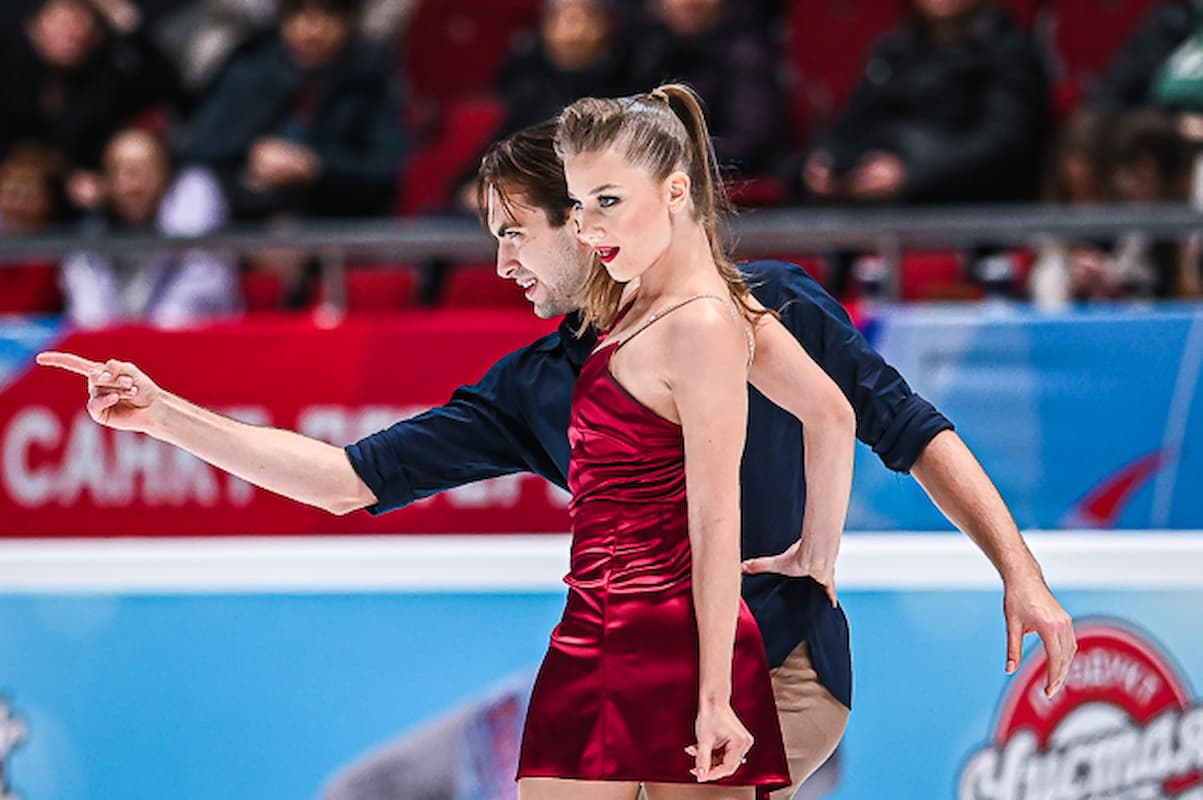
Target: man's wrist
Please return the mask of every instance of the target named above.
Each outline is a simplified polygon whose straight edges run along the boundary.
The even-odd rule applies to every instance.
[[[158,439],[163,439],[168,435],[171,422],[177,411],[180,398],[160,388],[159,394],[147,410],[147,424],[144,433]]]

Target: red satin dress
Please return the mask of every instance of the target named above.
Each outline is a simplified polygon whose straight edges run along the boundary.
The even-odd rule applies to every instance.
[[[698,692],[698,635],[691,591],[691,550],[688,536],[682,428],[647,409],[620,385],[609,370],[609,360],[623,342],[596,351],[584,364],[574,391],[569,432],[573,533],[567,603],[560,623],[556,626],[533,689],[523,736],[518,776],[697,784],[685,746],[694,743]],[[743,765],[720,785],[756,786],[760,797],[789,784],[788,771],[761,634],[752,615],[741,599],[733,659],[732,709],[756,740]]]

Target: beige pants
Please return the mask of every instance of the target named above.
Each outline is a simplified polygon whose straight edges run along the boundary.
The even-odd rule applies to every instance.
[[[773,793],[772,800],[790,800],[802,785],[834,752],[844,733],[850,713],[820,682],[811,662],[808,645],[804,642],[789,655],[783,664],[770,672],[792,782],[791,786]],[[639,800],[647,800],[646,793],[640,789]]]
[[[794,796],[801,784],[821,766],[835,750],[844,733],[850,713],[848,708],[838,701],[819,681],[810,659],[808,645],[804,642],[795,649],[781,666],[771,671],[772,682],[792,783],[790,787],[773,793],[772,800],[788,800]]]

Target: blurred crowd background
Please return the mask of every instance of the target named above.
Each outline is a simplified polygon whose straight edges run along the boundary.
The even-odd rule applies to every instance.
[[[205,251],[117,258],[86,250],[86,236],[135,231],[191,236],[233,225],[316,219],[470,217],[474,168],[489,141],[554,115],[577,96],[634,94],[669,79],[687,81],[703,96],[733,198],[743,207],[809,206],[839,209],[1044,203],[1050,207],[1203,202],[1203,0],[5,0],[0,12],[0,237],[72,231],[82,248],[59,262],[10,263],[0,270],[0,313],[64,313],[77,325],[96,327],[135,319],[169,327],[248,311],[313,308],[323,291],[313,255],[290,251],[245,256]],[[985,295],[990,273],[1005,258],[1005,293],[1051,306],[1077,301],[1200,296],[1202,262],[1196,237],[1158,242],[1135,230],[1114,239],[1046,240],[1025,249],[914,253],[904,265],[903,300],[975,299]],[[347,275],[348,304],[387,310],[415,305],[522,306],[525,301],[486,270],[410,264],[382,270],[352,266]],[[873,253],[780,254],[801,262],[841,298],[855,297],[873,268]]]

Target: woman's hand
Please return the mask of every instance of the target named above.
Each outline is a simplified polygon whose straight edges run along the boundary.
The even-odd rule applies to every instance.
[[[740,721],[728,702],[704,702],[700,704],[695,726],[697,743],[686,748],[686,752],[695,757],[695,767],[691,772],[699,782],[716,781],[730,776],[736,772],[744,762],[747,753],[753,745],[754,739]]]
[[[793,577],[810,577],[824,587],[833,607],[838,606],[838,600],[834,575],[835,565],[839,542],[839,538],[835,537],[833,546],[823,547],[813,543],[813,537],[803,535],[786,550],[778,555],[749,559],[742,563],[743,574],[775,573]]]

